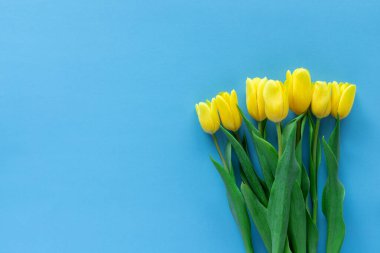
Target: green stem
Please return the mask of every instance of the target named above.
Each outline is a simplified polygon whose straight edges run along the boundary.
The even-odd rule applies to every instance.
[[[234,132],[233,133],[233,134],[240,144],[242,143],[241,140],[240,135],[239,137],[238,131]]]
[[[259,121],[258,124],[258,129],[262,137],[264,138],[264,122],[263,121]]]
[[[300,121],[297,121],[297,125],[296,138],[296,144],[298,144],[298,143],[301,139],[301,132],[302,124],[302,120],[298,120]]]
[[[219,145],[216,137],[215,134],[212,134],[212,137],[218,153],[223,164],[226,169],[229,169],[224,158]]]
[[[318,190],[317,186],[318,182],[318,168],[317,153],[317,149],[318,137],[320,125],[320,120],[321,119],[317,118],[313,137],[312,155],[313,167],[313,171],[311,171],[312,185],[312,194],[313,213],[312,215],[313,221],[316,225],[317,224],[318,204],[318,198],[317,194]]]
[[[282,141],[281,126],[281,122],[277,123],[276,122],[276,127],[278,139],[278,154],[279,158],[281,157],[282,153]]]

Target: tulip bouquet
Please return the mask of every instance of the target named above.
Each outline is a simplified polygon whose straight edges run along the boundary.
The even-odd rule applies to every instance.
[[[322,198],[322,210],[327,222],[327,232],[326,253],[339,253],[346,233],[343,215],[344,188],[338,176],[340,121],[350,114],[356,91],[356,86],[348,83],[312,81],[308,70],[300,68],[292,72],[287,71],[285,82],[263,78],[248,78],[246,82],[246,105],[249,113],[258,124],[253,123],[242,111],[238,104],[237,94],[233,89],[231,93],[221,92],[216,97],[197,104],[196,109],[200,124],[204,131],[212,136],[221,161],[210,158],[225,184],[229,206],[241,233],[246,253],[254,252],[251,237],[251,219],[259,233],[268,252],[278,253],[291,252],[296,253],[317,252],[318,236],[317,218],[318,206],[317,186],[318,172],[323,147],[328,175]],[[330,115],[336,118],[336,124],[328,140],[319,137],[320,120]],[[308,143],[309,161],[305,164],[302,158],[302,147],[305,125],[308,125],[310,137]],[[277,148],[268,141],[266,127],[268,120],[276,124],[277,136]],[[252,140],[259,166],[254,166],[251,153],[247,146],[248,139]],[[219,142],[215,134],[220,129],[227,140],[224,150],[220,148]],[[297,116],[283,127],[282,122],[288,115],[289,107]],[[248,135],[238,131],[244,120]],[[233,157],[238,161],[233,164]],[[260,174],[255,167],[260,167]]]

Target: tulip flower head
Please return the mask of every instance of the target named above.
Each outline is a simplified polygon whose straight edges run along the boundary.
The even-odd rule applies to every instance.
[[[346,83],[340,83],[338,86],[337,82],[333,82],[331,83],[332,91],[332,105],[331,114],[336,118],[337,118],[339,114],[339,119],[342,119],[348,116],[352,108],[354,102],[356,91],[356,86],[352,84]]]
[[[324,118],[328,116],[330,114],[331,110],[331,85],[328,85],[326,82],[318,81],[314,83],[313,88],[313,93],[311,105],[312,111],[314,115],[318,118]]]
[[[308,70],[303,68],[298,68],[291,73],[289,70],[287,71],[285,84],[288,88],[289,107],[298,115],[303,113],[307,111],[310,105],[312,97],[312,86],[310,74]]]
[[[265,113],[268,119],[276,123],[280,122],[288,116],[289,107],[287,87],[282,84],[282,82],[273,80],[268,80],[265,85],[263,95],[265,103]]]
[[[195,106],[199,121],[201,126],[204,131],[210,134],[213,134],[219,129],[220,125],[219,117],[218,115],[216,103],[214,97],[211,102],[207,100],[206,102],[201,102],[197,104]]]
[[[223,92],[219,93],[216,97],[216,103],[220,118],[223,125],[226,129],[236,132],[240,127],[242,123],[242,117],[237,107],[238,105],[238,98],[235,90],[232,90],[230,94],[227,92]]]
[[[258,121],[262,121],[266,118],[265,109],[265,105],[263,95],[264,88],[266,81],[267,83],[267,78],[252,78],[254,79],[247,78],[246,83],[246,103],[249,114],[256,120]]]

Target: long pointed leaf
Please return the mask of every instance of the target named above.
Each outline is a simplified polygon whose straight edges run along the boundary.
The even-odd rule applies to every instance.
[[[291,194],[295,181],[296,181],[298,169],[297,168],[298,164],[295,155],[295,136],[296,122],[291,122],[284,131],[284,136],[287,140],[285,143],[285,149],[278,163],[275,180],[272,187],[268,207],[268,220],[271,231],[272,249],[272,253],[283,253],[286,239],[289,219],[289,214],[291,198]]]
[[[306,218],[306,213],[305,202],[302,191],[297,181],[294,185],[291,196],[291,202],[289,218],[289,236],[293,246],[294,252],[301,253],[306,253],[307,229]]]
[[[243,119],[248,129],[250,134],[253,141],[260,165],[265,181],[266,185],[269,190],[271,189],[273,183],[278,160],[278,155],[276,150],[273,145],[264,139],[261,134],[254,126],[246,117],[240,109],[239,109]]]
[[[234,218],[239,227],[243,240],[245,248],[247,253],[254,253],[251,237],[251,227],[250,222],[245,203],[243,196],[241,193],[234,180],[227,172],[222,165],[221,165],[212,158],[210,158],[222,178],[226,188],[229,204]]]
[[[328,171],[328,175],[325,187],[323,192],[322,203],[322,210],[327,220],[327,234],[326,253],[333,253],[340,252],[341,247],[345,236],[345,225],[343,215],[343,204],[345,193],[344,187],[338,178],[338,162],[336,157],[332,149],[323,137],[323,146],[325,154]]]
[[[255,171],[253,166],[248,155],[246,153],[244,149],[241,145],[234,137],[234,136],[225,129],[222,126],[221,128],[223,132],[226,136],[229,142],[231,142],[232,146],[234,149],[239,161],[242,166],[245,175],[251,188],[264,206],[267,206],[268,201],[264,190],[262,186],[259,178]]]
[[[306,214],[307,226],[307,233],[308,237],[307,242],[307,252],[310,253],[317,253],[318,240],[319,234],[318,236],[318,231],[317,226],[313,221],[309,211],[307,210]]]
[[[257,229],[261,237],[268,252],[271,252],[271,237],[270,230],[267,219],[267,210],[260,202],[252,191],[248,185],[243,183],[241,186],[241,191],[245,200],[248,210]]]
[[[310,181],[305,167],[303,163],[302,156],[302,146],[305,124],[306,126],[307,117],[303,116],[301,123],[300,132],[300,139],[298,143],[296,145],[296,157],[301,169],[301,179],[300,184],[303,194],[305,201],[306,201],[309,191],[310,185]]]
[[[336,124],[333,131],[332,132],[328,141],[328,143],[331,148],[333,152],[336,157],[336,158],[339,163],[340,153],[340,148],[339,144],[340,140],[340,122],[339,117],[336,121]]]

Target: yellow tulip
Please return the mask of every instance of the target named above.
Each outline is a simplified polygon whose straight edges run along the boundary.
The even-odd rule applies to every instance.
[[[258,121],[262,121],[266,118],[265,109],[265,105],[263,96],[263,92],[266,81],[267,83],[267,78],[252,78],[254,79],[247,78],[246,83],[246,103],[249,114],[256,120]]]
[[[212,99],[212,101],[201,102],[197,104],[195,106],[198,117],[200,124],[204,131],[210,134],[214,134],[219,128],[220,126],[219,115],[218,117],[217,107],[215,101],[215,99]]]
[[[332,105],[331,114],[336,118],[337,118],[338,114],[340,119],[347,117],[351,110],[354,102],[356,91],[356,87],[354,84],[344,83],[340,83],[338,86],[337,82],[333,82],[331,83],[332,89]]]
[[[312,96],[312,89],[311,78],[308,70],[303,68],[299,68],[294,70],[292,75],[289,69],[286,74],[286,79],[285,84],[288,88],[289,106],[293,112],[294,112],[298,115],[306,112],[310,105]]]
[[[287,117],[289,108],[288,98],[288,94],[287,89],[280,81],[268,80],[265,85],[263,95],[265,103],[265,113],[268,119],[276,123],[280,122]]]
[[[228,92],[221,92],[216,98],[216,103],[220,118],[222,123],[225,128],[230,130],[233,131],[237,131],[240,127],[242,123],[242,117],[239,112],[237,107],[238,103],[238,98],[235,90],[232,90],[230,95]]]
[[[331,85],[329,85],[325,82],[318,81],[314,83],[313,88],[313,93],[311,105],[312,111],[314,115],[318,118],[322,118],[326,117],[330,114],[331,110]]]

